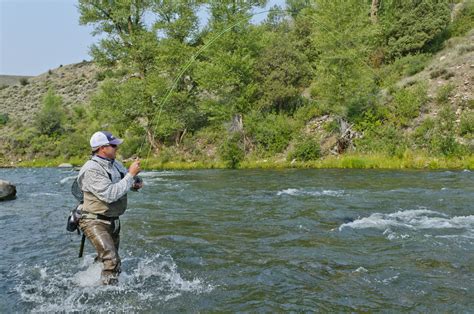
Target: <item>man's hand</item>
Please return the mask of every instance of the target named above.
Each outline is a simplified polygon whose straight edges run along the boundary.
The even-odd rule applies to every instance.
[[[136,176],[141,170],[140,165],[140,160],[137,159],[131,164],[128,171],[132,176]]]

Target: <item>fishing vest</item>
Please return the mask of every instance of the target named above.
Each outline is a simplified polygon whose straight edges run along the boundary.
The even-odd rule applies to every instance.
[[[127,193],[116,201],[111,203],[107,203],[101,200],[91,192],[83,191],[83,211],[94,214],[98,214],[103,215],[109,217],[117,217],[123,214],[127,207]],[[125,175],[117,169],[120,174],[122,180]],[[112,180],[112,175],[107,172],[110,180]]]
[[[104,215],[108,217],[117,217],[121,215],[125,212],[127,205],[127,196],[126,194],[120,198],[116,201],[111,203],[107,203],[103,201],[96,197],[93,193],[84,191],[84,197],[83,210],[90,213]]]

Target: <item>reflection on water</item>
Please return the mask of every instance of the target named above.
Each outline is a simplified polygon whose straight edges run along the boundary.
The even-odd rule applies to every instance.
[[[471,310],[474,284],[471,278],[474,242],[474,178],[471,172],[373,171],[308,170],[244,171],[216,170],[146,172],[142,174],[146,187],[140,192],[129,194],[129,209],[122,219],[121,255],[123,272],[117,286],[104,287],[99,284],[101,265],[93,263],[94,249],[87,242],[85,258],[77,259],[80,237],[65,230],[66,217],[74,202],[69,187],[77,173],[62,169],[0,169],[0,177],[17,183],[18,199],[0,204],[0,312],[67,312],[84,311],[141,312],[158,311],[162,312],[311,311],[436,311],[465,312]]]

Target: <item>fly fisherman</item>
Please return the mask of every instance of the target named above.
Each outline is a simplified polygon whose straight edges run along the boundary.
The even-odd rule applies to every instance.
[[[81,219],[79,223],[80,228],[95,248],[98,254],[95,261],[103,263],[101,278],[103,284],[114,284],[118,282],[121,262],[118,252],[120,239],[120,223],[119,216],[125,212],[127,205],[127,193],[130,189],[135,190],[142,188],[143,184],[141,180],[133,178],[140,172],[140,160],[134,161],[128,170],[119,162],[115,160],[118,147],[123,141],[114,137],[110,132],[100,131],[93,134],[90,141],[93,156],[82,167],[77,178],[77,182],[84,195]]]

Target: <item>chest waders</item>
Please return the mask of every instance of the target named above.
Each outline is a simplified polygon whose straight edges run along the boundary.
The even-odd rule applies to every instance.
[[[84,196],[82,191],[78,192],[79,188],[77,183],[77,179],[76,179],[73,184],[72,188],[72,192],[76,199],[80,200],[81,204],[82,204],[84,200]],[[83,255],[85,243],[86,235],[85,237],[84,231],[82,234],[79,252],[78,258],[81,258]],[[96,219],[103,220],[108,220],[106,216],[100,215],[95,215],[95,220]],[[125,174],[120,171],[114,166],[120,174],[122,180],[125,176]],[[110,180],[112,181],[112,174],[106,171]],[[80,233],[79,228],[77,228],[78,232],[79,233]],[[94,161],[100,165],[97,161],[93,160]],[[94,215],[94,214],[86,214],[89,215]]]

